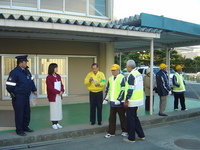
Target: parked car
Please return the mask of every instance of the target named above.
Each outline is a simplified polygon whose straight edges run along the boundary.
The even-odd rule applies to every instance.
[[[137,68],[138,70],[142,75],[143,76],[147,75],[146,74],[146,69],[150,68],[148,67],[150,66],[141,66]],[[153,66],[153,72],[155,76],[160,69],[159,67],[155,66]]]

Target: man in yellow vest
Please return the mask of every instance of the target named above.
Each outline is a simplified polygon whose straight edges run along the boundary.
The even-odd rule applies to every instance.
[[[97,109],[97,115],[98,125],[102,125],[101,120],[102,122],[102,109],[103,95],[103,91],[106,81],[104,73],[99,71],[99,68],[97,63],[93,63],[91,67],[92,71],[93,72],[89,72],[85,78],[84,83],[87,87],[90,92],[89,94],[90,100],[90,119],[91,125],[94,125],[96,121],[96,107]]]
[[[125,86],[125,100],[128,101],[128,108],[126,114],[127,120],[127,124],[128,138],[122,139],[126,142],[130,142],[134,143],[135,141],[135,131],[138,135],[137,139],[142,140],[146,139],[142,128],[140,122],[139,118],[137,116],[137,111],[139,106],[143,105],[144,94],[143,87],[143,78],[141,74],[137,71],[135,61],[133,60],[128,60],[126,64],[127,70],[129,72],[130,72],[127,78],[127,80]]]
[[[174,88],[173,86],[174,98],[174,110],[176,110],[177,112],[178,108],[178,101],[180,98],[181,110],[187,111],[185,110],[187,110],[185,104],[185,98],[184,94],[185,90],[185,84],[182,74],[182,68],[184,68],[180,65],[177,65],[175,69],[176,69],[177,72],[174,75],[172,80],[173,84]]]
[[[113,136],[115,136],[116,124],[116,114],[118,113],[120,121],[122,132],[121,136],[127,136],[126,123],[125,110],[123,106],[124,100],[125,81],[126,81],[124,76],[121,74],[120,73],[120,66],[114,63],[110,69],[112,73],[113,76],[110,77],[107,84],[106,91],[105,100],[104,98],[103,104],[107,104],[109,99],[110,101],[110,110],[109,123],[108,132],[105,136],[105,138],[109,138]]]

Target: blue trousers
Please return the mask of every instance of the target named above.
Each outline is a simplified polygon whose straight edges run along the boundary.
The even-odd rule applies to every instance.
[[[90,121],[91,123],[95,123],[96,121],[96,109],[97,111],[97,118],[98,122],[101,122],[102,120],[102,107],[103,97],[103,93],[101,90],[100,92],[94,93],[95,92],[90,92],[89,96],[90,98]]]
[[[17,94],[15,99],[12,100],[13,107],[14,109],[15,117],[16,133],[23,133],[25,129],[26,130],[30,128],[28,127],[30,122],[30,105],[29,96],[27,95],[21,95]]]
[[[141,126],[141,124],[139,118],[137,116],[137,111],[138,107],[129,107],[127,110],[126,115],[127,113],[127,126],[128,136],[129,134],[128,139],[130,139],[128,140],[135,141],[135,133],[137,133],[139,137],[145,137],[143,130]]]

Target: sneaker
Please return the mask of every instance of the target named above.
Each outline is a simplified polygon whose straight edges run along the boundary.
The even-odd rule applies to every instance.
[[[178,111],[178,109],[173,109],[176,111]]]
[[[181,111],[187,111],[189,109],[184,109]]]
[[[58,128],[62,128],[62,126],[58,124],[57,125]]]
[[[116,135],[107,134],[103,137],[108,138],[115,136]]]
[[[145,137],[138,137],[135,139],[140,140],[145,140]]]
[[[128,134],[127,132],[122,132],[122,134],[121,135],[125,137],[129,135]]]
[[[55,123],[54,125],[52,125],[53,130],[54,129],[58,129],[58,127]]]
[[[159,116],[169,116],[166,114],[161,113],[163,114],[159,113]]]
[[[124,138],[123,141],[133,143],[135,143],[135,141],[132,141],[127,138]]]

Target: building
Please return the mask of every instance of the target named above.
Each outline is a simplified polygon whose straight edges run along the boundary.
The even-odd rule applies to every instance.
[[[15,67],[16,63],[14,58],[16,55],[27,54],[29,55],[29,66],[31,71],[34,76],[38,91],[38,105],[43,105],[48,104],[46,97],[46,87],[45,80],[47,73],[48,65],[53,62],[58,63],[59,69],[66,91],[64,95],[63,103],[71,103],[84,102],[88,101],[88,91],[83,83],[84,78],[90,70],[90,67],[93,62],[97,62],[100,66],[100,70],[103,71],[108,78],[110,75],[109,67],[114,63],[114,56],[115,42],[132,41],[136,39],[144,40],[145,39],[150,42],[151,39],[160,37],[160,30],[150,29],[139,27],[119,25],[112,23],[113,19],[113,0],[55,0],[0,0],[0,42],[1,46],[0,50],[1,70],[0,93],[0,103],[5,103],[11,106],[9,95],[5,89],[5,83],[10,71]]]

